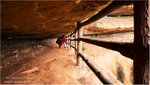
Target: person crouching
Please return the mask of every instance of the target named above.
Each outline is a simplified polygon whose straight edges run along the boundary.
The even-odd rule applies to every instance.
[[[64,34],[63,36],[62,34],[61,41],[59,44],[59,47],[60,49],[63,45],[65,49],[66,47],[67,42]]]

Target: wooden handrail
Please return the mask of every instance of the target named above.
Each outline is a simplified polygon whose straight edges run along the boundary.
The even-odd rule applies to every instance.
[[[80,52],[79,54],[83,60],[94,73],[101,81],[102,82],[105,84],[113,84],[103,76],[102,76],[100,72],[98,72],[98,71],[93,65],[89,63],[87,59],[85,59],[85,58]]]
[[[71,47],[75,49],[76,52],[77,50],[72,44]]]
[[[84,58],[86,57],[82,56],[84,55],[80,53],[78,54],[87,65],[98,78],[103,84],[109,84],[113,85],[113,82],[112,82],[108,79],[104,77],[101,73],[102,72],[100,72],[86,59]],[[122,83],[118,81],[117,84],[121,85]]]
[[[113,83],[102,75],[90,62],[84,57],[82,53],[78,53],[77,55],[79,55],[82,59],[92,71],[98,78],[103,84],[113,84]],[[76,52],[78,50],[73,46],[71,44],[71,47],[75,49]],[[120,85],[121,83],[122,85],[122,83],[118,81],[117,83]]]
[[[102,35],[106,35],[107,34],[108,35],[117,33],[121,33],[130,32],[135,32],[132,30],[126,30],[128,31],[123,31],[113,32],[103,33],[99,33],[87,34],[82,35],[85,36],[89,36]]]
[[[119,52],[126,57],[130,58],[134,60],[134,56],[133,58],[134,54],[134,44],[132,43],[127,43],[113,42],[109,42],[98,40],[91,39],[87,38],[80,38],[78,39],[71,39],[71,41],[74,41],[79,40],[80,42],[80,40],[85,42],[99,46],[103,46],[102,47],[117,51]]]
[[[79,27],[81,27],[91,23],[103,17],[116,9],[120,8],[120,7],[125,5],[129,5],[133,3],[133,1],[125,0],[127,1],[114,1],[109,5],[102,10],[97,13],[97,14],[90,18],[86,21],[79,24]]]

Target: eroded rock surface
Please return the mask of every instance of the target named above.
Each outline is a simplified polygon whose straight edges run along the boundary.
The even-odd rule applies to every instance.
[[[89,18],[110,4],[113,1],[84,1],[76,0],[74,1],[2,1],[1,4],[1,27],[2,39],[13,39],[17,38],[34,39],[48,38],[55,37],[59,36],[63,34],[67,34],[71,32],[73,32],[76,27],[76,22],[78,21],[82,21]],[[116,13],[113,13],[113,15],[116,14],[118,15],[120,12],[117,11]],[[133,13],[129,13],[130,16]],[[133,10],[131,9],[130,11],[132,12]]]
[[[102,9],[107,6],[110,2],[109,1],[97,2],[98,1],[93,2],[89,1],[90,2],[80,2],[78,3],[74,1],[30,1],[3,1],[2,4],[1,9],[2,7],[2,28],[2,32],[3,36],[2,37],[25,38],[37,38],[54,37],[71,32],[75,29],[75,26],[77,21],[81,21],[93,15],[98,11]]]

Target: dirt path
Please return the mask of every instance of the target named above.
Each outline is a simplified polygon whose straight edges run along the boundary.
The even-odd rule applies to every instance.
[[[50,43],[49,42],[48,47],[43,48],[47,50],[43,51],[40,55],[35,55],[34,58],[32,58],[28,57],[28,61],[23,64],[18,68],[12,68],[6,71],[6,72],[10,72],[12,73],[8,76],[3,75],[3,80],[2,82],[6,84],[88,84],[97,85],[101,84],[101,83],[91,71],[85,66],[81,68],[82,67],[76,67],[75,65],[74,56],[70,53],[68,48],[58,48],[58,46],[54,43]],[[18,66],[21,63],[17,63]],[[16,69],[15,71],[13,70]],[[14,72],[11,72],[12,71]]]

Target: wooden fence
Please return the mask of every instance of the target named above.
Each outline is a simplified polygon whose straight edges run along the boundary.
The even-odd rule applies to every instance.
[[[125,43],[113,42],[109,42],[97,40],[87,38],[83,38],[83,26],[84,26],[93,22],[101,18],[112,11],[124,5],[133,3],[130,1],[126,2],[118,1],[114,1],[108,6],[86,21],[81,23],[79,22],[77,22],[77,26],[74,32],[67,36],[68,39],[70,43],[70,49],[73,48],[75,49],[76,59],[76,65],[79,66],[81,61],[80,58],[84,59],[83,60],[95,74],[99,79],[102,83],[107,84],[112,84],[112,81],[107,79],[89,62],[88,61],[83,55],[82,52],[82,41],[99,46],[100,46],[113,50],[120,52],[123,55],[134,60],[134,84],[141,84],[145,83],[145,80],[143,75],[148,75],[149,77],[149,74],[142,73],[148,68],[143,68],[145,67],[145,63],[148,59],[149,61],[149,46],[148,41],[149,35],[148,37],[149,26],[148,22],[149,16],[148,8],[149,6],[149,2],[145,0],[146,1],[137,2],[135,1],[133,2],[134,6],[134,29],[135,27],[134,34],[134,43]],[[75,47],[73,46],[71,41],[75,41]],[[73,35],[75,36],[73,40]],[[121,84],[120,81],[119,83]]]

